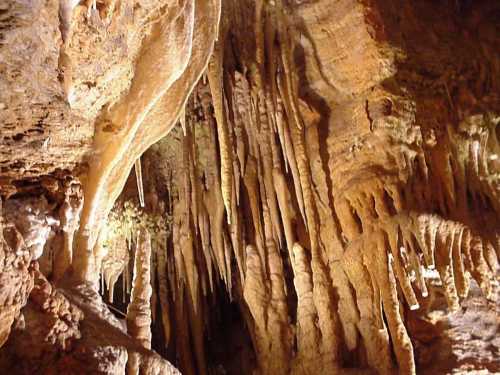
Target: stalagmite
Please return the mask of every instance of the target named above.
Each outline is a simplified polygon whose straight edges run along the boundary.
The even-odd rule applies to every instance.
[[[83,199],[81,191],[81,186],[78,184],[70,182],[66,189],[64,202],[60,209],[61,225],[63,229],[64,243],[62,251],[56,255],[54,262],[53,278],[56,280],[60,279],[70,266],[72,262],[73,252],[73,241],[74,235],[78,227],[79,219],[83,203]]]
[[[276,352],[271,354],[270,360],[276,368],[270,372],[276,374],[289,372],[291,355],[292,351],[293,339],[288,313],[283,265],[279,251],[273,239],[269,238],[266,245],[268,252],[268,257],[269,273],[267,278],[270,280],[270,300],[272,301],[271,316],[268,317],[267,324],[270,337],[278,342],[271,344],[275,348]]]
[[[284,302],[282,273],[280,265],[281,261],[275,254],[271,256],[269,274],[265,270],[260,257],[254,246],[248,244],[246,251],[247,268],[245,282],[243,288],[243,296],[250,310],[256,330],[256,349],[259,365],[263,374],[287,374],[290,366],[289,359],[291,347],[291,338],[287,323],[288,319],[286,306]],[[270,307],[266,306],[267,301],[272,298],[274,304]],[[272,255],[274,250],[271,246],[270,250]],[[270,285],[267,281],[270,276]]]
[[[97,291],[99,284],[100,276],[102,272],[102,266],[103,260],[107,257],[108,249],[104,245],[104,229],[99,234],[93,250],[92,255],[90,262],[93,268],[93,277],[88,280],[94,287]]]
[[[313,298],[313,284],[310,266],[305,250],[301,247],[299,243],[294,243],[292,249],[292,262],[295,274],[294,283],[297,295],[297,354],[293,368],[292,373],[297,374],[311,375],[316,373],[318,359],[318,346],[321,341],[321,335],[315,323],[317,317],[317,313]]]
[[[152,291],[150,280],[151,254],[151,239],[148,230],[140,230],[137,236],[138,237],[134,263],[133,284],[130,303],[127,309],[127,331],[130,336],[138,340],[144,348],[151,349],[151,309],[150,302]],[[138,355],[130,355],[127,365],[127,371],[131,374],[139,374],[140,364]]]

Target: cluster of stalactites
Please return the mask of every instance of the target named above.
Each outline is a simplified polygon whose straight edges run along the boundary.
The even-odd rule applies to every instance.
[[[450,130],[448,144],[465,144],[469,152],[458,149],[425,149],[419,140],[411,150],[406,143],[386,151],[398,170],[389,179],[373,179],[363,188],[353,187],[334,199],[333,210],[321,202],[313,185],[324,183],[313,168],[318,145],[305,143],[305,133],[309,131],[308,141],[317,141],[315,115],[297,97],[287,40],[280,40],[279,48],[275,45],[269,58],[278,66],[268,86],[262,87],[263,78],[248,77],[236,71],[224,71],[221,52],[217,50],[208,68],[209,88],[202,82],[197,87],[186,111],[177,164],[181,166],[176,177],[178,192],[173,208],[174,272],[169,273],[174,278],[173,287],[188,293],[190,308],[202,308],[205,303],[201,297],[212,291],[218,275],[223,281],[229,293],[240,292],[250,313],[246,317],[260,369],[265,373],[314,373],[318,367],[335,371],[342,367],[341,350],[356,350],[362,339],[366,353],[366,365],[382,373],[416,373],[412,345],[404,324],[403,309],[415,310],[427,296],[426,269],[436,268],[452,312],[458,308],[460,299],[465,298],[471,278],[476,280],[488,299],[495,296],[495,274],[497,269],[498,233],[487,235],[469,227],[472,207],[467,205],[467,189],[493,202],[495,193],[491,183],[483,183],[494,167],[491,156],[495,151],[492,132],[483,132],[468,140]],[[297,295],[297,321],[292,322],[287,301],[289,293]],[[294,274],[294,292],[285,287],[286,266]],[[189,323],[197,338],[202,333],[191,318]],[[197,363],[201,363],[200,348],[192,344]],[[202,159],[219,160],[220,164],[208,164]],[[311,121],[305,126],[304,111]],[[441,216],[425,214],[437,210]],[[484,138],[490,136],[487,148]]]
[[[134,253],[138,250],[139,242],[138,233],[143,230],[147,230],[152,239],[151,243],[152,251],[151,260],[152,266],[151,273],[154,286],[157,264],[162,262],[166,255],[167,229],[168,216],[164,216],[163,213],[154,213],[143,210],[131,201],[127,201],[122,204],[117,204],[114,210],[109,214],[107,222],[100,236],[99,245],[102,249],[99,265],[101,276],[101,288],[104,293],[104,285],[108,292],[108,300],[113,304],[115,286],[121,275],[121,295],[124,303],[127,295],[131,293],[133,272],[130,263]]]
[[[333,306],[333,295],[327,288],[329,276],[318,244],[319,224],[316,217],[309,164],[305,148],[303,120],[300,115],[292,73],[290,51],[285,47],[274,57],[282,68],[278,76],[272,76],[272,90],[261,86],[256,88],[240,73],[233,71],[229,77],[223,73],[223,63],[219,45],[208,67],[208,87],[200,82],[185,113],[201,113],[201,117],[189,116],[182,121],[184,135],[180,141],[175,179],[178,191],[173,204],[173,254],[175,271],[167,273],[175,279],[170,283],[179,291],[187,291],[189,301],[186,305],[197,313],[204,305],[202,297],[213,291],[218,277],[222,278],[229,294],[240,289],[251,314],[247,325],[255,327],[251,334],[259,360],[259,365],[265,373],[288,373],[292,367],[300,374],[303,368],[302,360],[297,359],[293,364],[293,330],[288,312],[284,264],[280,249],[285,249],[292,259],[293,250],[300,248],[295,226],[308,227],[312,254],[312,265],[306,265],[312,277],[310,290],[314,303],[313,309],[319,320],[320,329],[312,335],[320,341],[326,368],[335,369],[338,323]],[[305,333],[300,346],[303,353],[296,358],[311,357],[309,347],[319,344]],[[197,363],[202,363],[201,356],[202,350],[195,341],[193,348]],[[191,319],[190,324],[197,341],[203,333]],[[204,156],[209,160],[220,160],[220,165],[205,165]],[[306,310],[307,298],[299,308]],[[293,183],[289,185],[287,175],[291,175]],[[315,358],[310,358],[310,365],[314,365]],[[232,264],[232,259],[236,260],[236,269]],[[257,80],[263,82],[264,76]]]

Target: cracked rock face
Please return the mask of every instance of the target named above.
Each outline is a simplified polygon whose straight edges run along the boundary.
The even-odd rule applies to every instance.
[[[0,6],[0,72],[0,194],[3,202],[0,283],[0,366],[14,371],[16,360],[26,360],[20,373],[177,373],[170,360],[183,374],[434,374],[500,371],[498,356],[498,255],[500,251],[500,65],[496,21],[500,8],[496,1],[295,1],[144,1],[140,0],[32,1],[9,0]],[[28,342],[38,349],[28,354],[23,350]]]
[[[0,288],[0,343],[3,345],[7,340],[14,321],[21,318],[21,309],[26,303],[29,295],[33,286],[33,273],[30,266],[31,260],[31,255],[25,244],[21,235],[15,226],[11,223],[0,220],[0,255],[1,259]]]
[[[2,194],[14,192],[14,181],[21,181],[58,171],[73,170],[81,164],[85,156],[91,150],[93,131],[93,124],[71,110],[60,81],[62,74],[61,66],[62,42],[59,24],[59,2],[55,0],[49,1],[5,1],[0,7],[0,105],[1,137],[0,163],[2,183]]]

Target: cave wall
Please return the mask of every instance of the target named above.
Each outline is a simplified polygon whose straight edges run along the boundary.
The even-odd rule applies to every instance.
[[[2,100],[3,122],[1,189],[7,254],[0,291],[10,296],[3,305],[0,339],[5,342],[15,319],[37,310],[37,293],[29,303],[28,296],[39,277],[37,267],[73,302],[74,283],[104,294],[106,303],[114,304],[115,283],[128,307],[128,332],[136,348],[156,348],[186,374],[209,374],[232,366],[230,358],[215,364],[210,347],[230,345],[213,332],[224,328],[220,317],[234,310],[236,333],[225,337],[241,347],[240,371],[267,374],[368,373],[425,373],[436,356],[425,349],[436,326],[429,317],[440,292],[452,317],[468,305],[469,289],[489,310],[496,310],[500,209],[499,80],[498,33],[494,22],[500,11],[495,1],[358,1],[242,1],[196,2],[99,1],[80,4],[48,2],[24,9],[27,5],[12,0],[1,13],[2,60],[32,78],[34,69],[47,69],[43,80],[22,79],[9,72],[0,82],[8,87],[21,87],[24,93]],[[147,355],[122,343],[106,373],[135,372],[140,363],[152,370]],[[52,46],[35,48],[21,64],[13,52],[19,37],[36,38]],[[42,142],[40,147],[52,150],[43,159],[34,149],[41,135],[28,130],[35,125],[62,144]],[[16,332],[5,346],[6,362],[20,356],[15,341],[34,340]],[[19,12],[37,22],[13,22]],[[84,334],[71,339],[84,348],[88,345]],[[14,277],[23,279],[19,291],[12,288]],[[48,115],[27,113],[37,107],[36,102]],[[493,371],[500,366],[496,358],[488,368]],[[48,66],[34,63],[43,55]],[[85,301],[77,304],[85,316]],[[82,319],[77,312],[73,326]]]

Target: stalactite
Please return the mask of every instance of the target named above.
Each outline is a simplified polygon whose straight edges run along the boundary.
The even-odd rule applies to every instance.
[[[192,232],[190,226],[188,213],[190,208],[185,208],[180,213],[181,217],[179,231],[179,248],[173,250],[181,253],[181,261],[183,264],[183,268],[185,272],[185,277],[188,287],[189,297],[191,298],[191,302],[195,309],[198,305],[199,289],[199,276],[194,252],[194,248]]]
[[[164,336],[164,340],[165,347],[168,347],[170,341],[172,325],[170,314],[170,306],[168,296],[168,286],[167,263],[166,257],[167,257],[167,247],[159,247],[157,254],[158,257],[157,262],[157,270],[156,268],[159,290],[158,288],[161,311],[161,315]]]
[[[191,185],[190,172],[190,166],[191,162],[190,157],[190,132],[188,137],[188,133],[182,140],[182,146],[181,144],[182,151],[181,164],[178,173],[178,180],[183,182],[180,184],[179,199],[183,203],[184,214],[187,216],[185,220],[189,223],[190,221],[190,215],[192,215],[192,208],[193,204],[191,200],[192,196],[192,189],[195,188]]]
[[[474,278],[478,283],[480,287],[485,294],[486,298],[491,299],[496,298],[493,293],[494,291],[493,282],[496,282],[484,258],[483,249],[483,244],[480,238],[476,236],[471,236],[470,243],[470,250],[472,261],[473,267],[471,273]]]
[[[259,95],[257,108],[259,114],[260,126],[259,139],[260,153],[262,161],[263,177],[263,184],[265,189],[267,205],[269,207],[274,237],[280,245],[282,241],[282,235],[275,192],[273,187],[272,172],[274,166],[270,141],[270,135],[272,132],[269,126],[269,119],[266,113],[266,109],[265,105],[266,99],[263,95]]]
[[[210,233],[209,220],[208,215],[205,208],[204,203],[200,203],[204,206],[201,207],[199,220],[198,221],[200,224],[200,229],[199,231],[201,240],[202,248],[207,268],[210,290],[213,294],[214,290],[214,280],[213,269],[212,256],[210,250]]]
[[[230,232],[231,244],[236,260],[241,281],[243,285],[245,272],[244,267],[244,246],[241,233],[242,229],[242,224],[240,218],[238,214],[239,212],[236,205],[237,200],[234,196],[232,201],[233,207],[232,214],[233,216],[229,230]],[[229,252],[229,263],[231,259],[230,251]],[[233,190],[233,195],[237,194]]]
[[[426,265],[429,269],[435,269],[435,260],[434,253],[435,245],[436,233],[438,226],[433,223],[434,217],[430,216],[423,216],[418,218],[419,223],[418,228],[417,239],[419,239],[420,246],[423,251],[423,254]]]
[[[181,243],[182,233],[182,227],[183,211],[181,202],[177,200],[174,202],[173,213],[174,220],[172,228],[172,237],[174,252],[173,251],[175,265],[176,275],[174,287],[175,289],[179,289],[182,285],[186,284],[186,274],[185,265],[182,258],[182,247]]]
[[[292,174],[298,206],[305,224],[307,226],[306,214],[305,214],[303,193],[301,184],[300,180],[300,176],[298,166],[298,162],[296,159],[296,154],[292,144],[292,140],[289,127],[286,121],[283,121],[283,129],[285,146],[286,158],[290,167]],[[280,90],[281,95],[283,95],[283,84],[282,80],[278,74],[278,86]]]
[[[285,165],[285,171],[288,172],[288,167],[289,161],[286,142],[285,143],[284,126],[284,118],[283,107],[282,102],[280,97],[276,94],[277,98],[276,99],[276,112],[274,113],[276,126],[277,126],[278,135],[281,147],[281,149]],[[274,78],[273,81],[274,83]]]
[[[459,310],[459,301],[457,291],[455,287],[455,283],[454,270],[452,258],[452,252],[454,237],[453,223],[441,222],[436,233],[436,268],[439,272],[440,278],[443,284],[443,289],[449,308],[454,312]]]
[[[286,365],[286,373],[289,369],[292,352],[292,345],[293,339],[287,304],[285,284],[285,279],[282,259],[276,244],[273,239],[269,238],[266,244],[268,255],[268,261],[269,271],[268,278],[270,281],[270,301],[272,301],[273,306],[270,310],[274,312],[268,319],[267,322],[269,333],[275,340],[279,340],[276,346],[278,351],[277,356],[275,359],[279,367]],[[276,370],[271,373],[280,373],[280,369]],[[279,365],[280,361],[283,364]]]
[[[367,267],[373,270],[380,290],[384,314],[386,318],[393,345],[393,349],[395,353],[398,364],[400,374],[415,374],[415,365],[413,355],[413,348],[404,325],[401,318],[395,278],[393,271],[391,258],[387,254],[387,243],[382,232],[376,233],[376,251],[366,254],[364,262]]]
[[[212,166],[208,174],[206,173],[208,192],[204,194],[204,202],[209,219],[210,231],[210,241],[214,250],[216,264],[220,275],[227,285],[228,284],[223,237],[224,220],[224,204],[221,187],[220,176],[216,166]],[[209,126],[210,155],[216,161],[217,155],[215,148],[216,142],[216,134],[214,128]],[[204,105],[205,114],[208,115],[208,104],[201,104]]]
[[[409,230],[403,230],[403,237],[405,244],[405,248],[409,250],[409,256],[410,268],[415,274],[415,282],[417,286],[420,291],[421,296],[425,298],[428,296],[428,291],[424,276],[425,268],[423,264],[423,260],[422,251],[418,244],[414,234]],[[460,251],[459,247],[458,249],[459,244],[455,243],[455,247]]]
[[[368,270],[363,262],[362,249],[358,244],[349,245],[342,260],[344,268],[356,292],[356,303],[359,310],[359,318],[357,326],[366,346],[368,364],[375,369],[381,374],[388,374],[393,373],[389,335],[381,317],[380,290],[375,279],[371,277]]]
[[[231,215],[231,203],[233,179],[232,166],[232,150],[230,137],[224,109],[224,98],[222,77],[223,73],[223,58],[221,46],[216,46],[214,53],[208,67],[208,75],[217,125],[217,129],[220,153],[221,173],[221,189],[228,223],[230,223]]]
[[[187,108],[183,107],[180,112],[179,119],[183,133],[183,134],[185,137],[187,133],[186,124],[186,109]]]
[[[262,227],[260,207],[259,200],[260,202],[259,195],[257,188],[257,169],[256,162],[253,157],[249,157],[247,161],[246,171],[245,169],[244,183],[246,188],[250,203],[250,207],[252,216],[252,220],[255,230],[256,235],[255,241],[257,245],[258,250],[262,260],[264,260],[263,247],[264,249],[264,235]]]
[[[198,220],[199,214],[198,214],[200,202],[201,189],[198,179],[197,169],[195,163],[196,148],[195,136],[192,134],[191,127],[189,127],[189,132],[186,133],[187,136],[189,133],[189,177],[191,188],[191,195],[190,199],[192,203],[191,206],[191,212],[194,228],[197,235],[199,226]]]
[[[283,15],[281,13],[278,18],[278,33],[280,38],[281,54],[281,61],[284,72],[285,84],[284,89],[281,93],[283,98],[289,119],[294,122],[298,129],[303,129],[303,122],[299,111],[296,94],[298,94],[297,83],[292,71],[293,69],[292,63],[293,59],[292,57],[293,53],[290,40],[293,36],[293,31],[289,29],[286,29],[286,22]]]
[[[137,185],[139,201],[141,207],[145,207],[144,192],[143,182],[142,173],[142,169],[140,157],[135,161],[135,169]]]
[[[183,374],[190,375],[196,375],[196,362],[193,355],[191,347],[188,317],[185,310],[185,289],[184,285],[177,288],[178,294],[177,298],[175,300],[175,306],[176,338],[176,348],[178,348],[179,358],[179,366]]]
[[[232,289],[233,285],[232,274],[232,266],[231,268],[232,255],[233,253],[231,247],[231,241],[228,236],[225,230],[223,233],[223,242],[224,256],[224,260],[227,276],[227,285],[226,283],[228,293],[230,298],[232,298]]]
[[[328,368],[334,368],[337,366],[339,346],[340,345],[337,334],[339,327],[337,313],[334,307],[331,292],[331,283],[327,274],[322,252],[320,248],[319,237],[318,224],[312,189],[312,185],[308,159],[304,144],[303,132],[298,125],[290,125],[290,131],[293,147],[297,162],[300,184],[303,196],[306,222],[309,233],[309,239],[311,246],[313,278],[314,286],[314,300],[318,311],[319,325],[321,329],[324,345],[329,351],[328,355],[331,362],[327,364]]]
[[[220,274],[227,285],[228,280],[227,275],[225,257],[224,241],[223,236],[223,226],[224,206],[221,198],[221,194],[217,187],[220,185],[216,185],[210,190],[210,194],[205,196],[205,204],[209,213],[210,231],[210,240],[214,250],[216,263],[218,269]]]
[[[197,374],[203,375],[207,375],[204,341],[204,322],[202,318],[203,314],[200,310],[200,306],[194,306],[188,303],[189,307],[189,319],[193,338],[194,350],[197,367]]]
[[[419,304],[412,288],[408,274],[401,258],[401,249],[405,249],[400,246],[402,242],[401,235],[399,227],[397,227],[387,232],[388,241],[392,257],[390,258],[393,262],[393,268],[403,292],[403,294],[411,310],[415,310],[419,308]]]
[[[344,270],[340,264],[343,253],[343,248],[341,238],[341,229],[336,218],[337,213],[333,213],[328,203],[330,200],[328,188],[328,178],[322,165],[320,146],[321,142],[319,130],[321,116],[313,110],[302,106],[303,116],[308,119],[308,125],[305,131],[305,144],[311,172],[311,180],[314,187],[314,197],[318,214],[319,238],[322,248],[325,270],[330,279],[329,281],[335,291],[336,309],[337,309],[343,336],[343,345],[350,351],[359,350],[360,343],[358,330],[356,327],[359,321],[359,313],[356,305],[355,296],[352,291],[352,286]],[[357,203],[357,199],[355,206],[362,217],[369,211],[365,205]]]
[[[281,214],[281,218],[284,228],[286,242],[287,248],[289,252],[290,259],[293,259],[292,255],[292,251],[295,240],[293,229],[292,221],[294,217],[293,207],[291,202],[290,193],[286,184],[285,178],[279,169],[274,168],[273,171],[273,176],[274,188],[276,192],[280,210]]]
[[[114,291],[115,285],[121,273],[123,275],[122,282],[123,286],[122,294],[124,297],[127,291],[125,269],[126,271],[126,265],[129,260],[129,253],[126,242],[121,236],[105,244],[108,249],[108,252],[102,263],[102,278],[108,289],[108,299],[112,302],[114,302]]]
[[[245,160],[247,151],[244,140],[245,124],[247,121],[248,114],[245,109],[248,108],[248,104],[245,98],[248,91],[248,84],[246,80],[239,72],[235,72],[235,86],[233,92],[234,97],[233,100],[235,118],[234,121],[234,131],[236,138],[236,152],[242,175],[245,173]]]
[[[495,270],[499,269],[498,257],[493,244],[489,241],[487,241],[483,240],[483,249],[485,258],[487,263],[489,267],[493,274]],[[500,252],[500,249],[497,250]]]
[[[189,218],[190,212],[190,207],[179,204],[180,209],[177,213],[179,216],[179,238],[175,245],[179,246],[174,248],[174,252],[180,253],[179,259],[179,263],[182,263],[181,269],[185,274],[184,281],[180,281],[187,284],[186,306],[189,317],[189,324],[192,334],[192,340],[194,347],[194,357],[196,361],[198,373],[202,374],[206,374],[205,363],[205,351],[203,341],[203,326],[201,306],[201,292],[200,288],[201,282],[201,276],[198,267],[198,261],[196,258],[193,231],[191,227]]]

